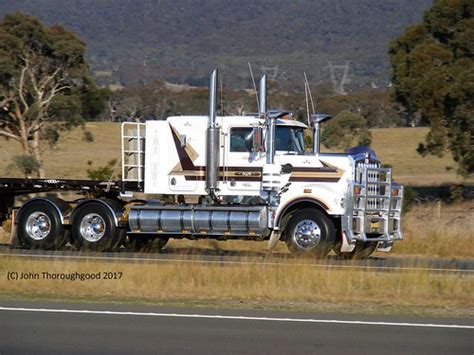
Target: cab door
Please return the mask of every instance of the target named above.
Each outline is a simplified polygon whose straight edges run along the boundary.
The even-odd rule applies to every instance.
[[[225,152],[223,172],[224,178],[224,184],[226,188],[233,192],[238,192],[243,195],[257,195],[260,190],[262,174],[262,167],[265,161],[264,153],[254,149],[253,144],[253,134],[254,130],[253,126],[233,125],[228,128],[224,147]]]

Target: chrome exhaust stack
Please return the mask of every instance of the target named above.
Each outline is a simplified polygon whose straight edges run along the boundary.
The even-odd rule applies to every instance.
[[[267,137],[265,142],[266,144],[265,148],[266,150],[266,164],[274,164],[275,148],[275,119],[267,115],[266,94],[266,74],[261,79],[259,83],[259,87],[260,117],[264,119],[266,123],[267,127]]]
[[[266,74],[261,79],[259,85],[259,94],[260,110],[259,114],[261,118],[265,120],[267,128],[265,143],[266,157],[266,161],[262,168],[262,190],[268,192],[268,205],[271,207],[277,205],[276,191],[277,192],[280,184],[281,166],[274,163],[275,151],[275,146],[276,116],[267,114],[266,95]]]
[[[263,75],[259,83],[259,113],[261,117],[265,117],[267,108],[266,105],[266,75]]]
[[[216,121],[217,99],[217,81],[218,73],[217,69],[214,69],[211,74],[210,78],[209,105],[209,116],[207,134],[206,168],[206,191],[215,203],[220,201],[217,195],[219,178],[219,164],[220,134],[220,130],[217,125]]]

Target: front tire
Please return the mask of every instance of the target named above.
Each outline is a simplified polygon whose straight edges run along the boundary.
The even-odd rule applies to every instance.
[[[292,253],[300,255],[309,255],[317,257],[325,257],[333,247],[336,239],[335,227],[331,219],[321,211],[314,209],[304,209],[295,213],[291,218],[285,230],[285,241],[288,248]]]
[[[50,203],[43,201],[32,201],[20,210],[18,225],[18,236],[21,243],[32,249],[54,250],[60,248],[66,244],[67,239],[64,228],[61,222],[61,218],[57,210]]]
[[[80,207],[73,213],[72,232],[72,237],[75,245],[81,250],[94,251],[109,251],[122,243],[125,236],[125,231],[115,225],[114,215],[107,207],[100,203],[92,202]]]

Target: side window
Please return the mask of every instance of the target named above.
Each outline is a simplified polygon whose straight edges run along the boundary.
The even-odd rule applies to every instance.
[[[252,135],[254,130],[250,127],[243,128],[239,127],[240,128],[232,128],[230,131],[230,152],[252,152],[253,139]]]

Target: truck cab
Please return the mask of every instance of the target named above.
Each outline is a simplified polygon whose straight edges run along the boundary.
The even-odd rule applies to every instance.
[[[269,239],[273,233],[285,240],[293,252],[303,253],[321,243],[321,234],[329,235],[331,248],[342,255],[369,254],[378,248],[388,252],[394,240],[401,239],[400,216],[402,188],[392,183],[390,169],[383,168],[375,153],[367,147],[360,147],[343,154],[325,153],[314,153],[314,147],[305,145],[305,135],[310,128],[303,123],[292,119],[275,119],[274,162],[279,168],[277,187],[278,202],[268,207],[268,191],[262,188],[263,170],[267,163],[267,152],[263,143],[269,139],[265,119],[258,115],[216,117],[219,136],[218,154],[219,158],[217,192],[220,206],[245,208],[251,206],[265,206],[267,228],[259,237]],[[209,116],[174,116],[162,121],[148,121],[141,130],[145,132],[144,157],[144,190],[145,194],[182,195],[186,200],[190,197],[206,197],[206,155],[209,149],[206,138]],[[326,246],[320,254],[329,252]],[[233,234],[227,230],[229,238]]]

